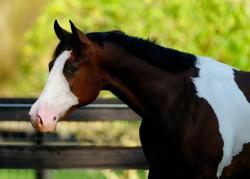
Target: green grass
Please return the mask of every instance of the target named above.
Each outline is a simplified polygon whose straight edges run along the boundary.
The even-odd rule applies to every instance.
[[[71,170],[50,170],[50,179],[80,179],[78,178],[85,179],[129,179],[132,175],[127,172],[129,171],[117,170],[78,170],[75,169]],[[0,178],[3,179],[36,179],[36,175],[35,170],[28,170],[24,169],[20,170],[14,169],[0,169]],[[133,173],[133,179],[146,179],[147,175],[147,172],[143,170],[139,170]]]
[[[80,178],[95,179],[107,179],[102,173],[102,172],[90,170],[51,170],[51,171],[50,175],[51,179],[76,179]],[[7,169],[4,169],[0,170],[0,178],[3,179],[35,179],[36,177],[36,175],[35,170],[17,170]]]
[[[102,172],[90,170],[61,170],[63,171],[59,170],[54,170],[52,173],[52,179],[75,179],[79,178],[96,179],[107,179],[102,173]]]
[[[5,169],[1,169],[0,172],[0,178],[3,179],[35,179],[35,172],[32,170],[13,170]]]

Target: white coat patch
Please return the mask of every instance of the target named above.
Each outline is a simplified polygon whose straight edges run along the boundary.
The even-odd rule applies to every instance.
[[[209,103],[216,115],[218,120],[219,126],[219,130],[221,134],[224,144],[223,149],[223,155],[222,159],[219,164],[217,171],[217,176],[220,177],[224,168],[230,164],[233,157],[239,154],[242,150],[244,144],[250,142],[250,105],[247,100],[243,93],[239,88],[234,79],[234,68],[216,61],[212,59],[204,57],[197,57],[197,61],[196,66],[199,70],[199,75],[197,78],[193,78],[193,82],[196,88],[198,96],[205,99]]]
[[[71,51],[63,51],[58,57],[55,61],[53,67],[50,72],[46,85],[43,90],[39,98],[33,105],[31,109],[30,114],[36,114],[38,110],[41,105],[46,105],[50,108],[56,109],[58,113],[56,117],[58,119],[63,116],[66,111],[71,107],[74,105],[78,104],[78,100],[76,96],[72,93],[69,87],[69,85],[63,73],[64,66],[67,60],[70,56]]]

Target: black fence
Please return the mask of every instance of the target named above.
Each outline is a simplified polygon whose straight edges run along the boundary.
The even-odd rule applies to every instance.
[[[143,153],[140,147],[114,146],[92,146],[70,145],[47,145],[44,140],[46,134],[38,133],[28,134],[19,132],[19,136],[23,134],[25,138],[30,137],[34,143],[30,144],[0,144],[0,168],[17,169],[35,169],[37,172],[37,178],[46,178],[46,173],[44,169],[61,169],[80,168],[103,169],[146,169],[148,166]],[[102,121],[125,120],[140,120],[140,117],[137,115],[119,100],[103,99],[99,99],[92,104],[81,108],[70,115],[66,120],[78,122],[87,121]],[[28,112],[35,99],[0,99],[0,121],[29,121]],[[9,132],[5,135],[3,130],[1,135],[16,136],[15,131]]]

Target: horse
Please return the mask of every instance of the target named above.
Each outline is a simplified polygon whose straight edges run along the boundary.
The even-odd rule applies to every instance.
[[[250,81],[250,73],[242,71],[208,57],[198,56],[192,54],[161,46],[157,41],[130,36],[120,30],[84,33],[70,21],[71,32],[66,31],[55,20],[54,27],[55,33],[60,41],[54,52],[53,59],[49,64],[49,76],[46,84],[40,96],[32,106],[29,113],[33,127],[42,132],[51,132],[55,130],[57,123],[70,113],[81,106],[87,105],[96,99],[101,90],[108,90],[112,92],[140,116],[142,120],[139,132],[142,148],[149,165],[148,179],[237,179],[243,179],[250,178]]]

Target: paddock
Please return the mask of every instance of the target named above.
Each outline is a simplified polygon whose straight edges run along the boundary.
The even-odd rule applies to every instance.
[[[34,169],[36,172],[36,179],[49,179],[48,169],[147,169],[148,165],[145,159],[141,148],[139,144],[128,146],[119,144],[113,145],[103,141],[94,145],[90,142],[87,144],[78,141],[76,136],[67,134],[44,134],[36,132],[31,127],[27,127],[29,125],[29,119],[28,112],[35,99],[17,98],[1,98],[0,103],[0,169]],[[119,100],[107,99],[98,99],[93,103],[76,111],[67,117],[66,122],[60,123],[59,126],[63,124],[64,128],[62,131],[73,125],[77,125],[84,122],[87,128],[88,123],[98,122],[102,123],[116,121],[126,121],[132,125],[135,121],[138,125],[140,121],[140,117],[137,115]]]

